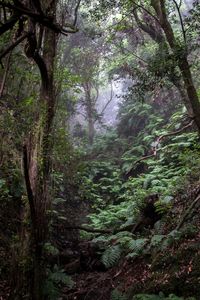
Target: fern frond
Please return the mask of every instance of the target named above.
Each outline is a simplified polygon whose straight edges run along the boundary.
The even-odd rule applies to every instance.
[[[121,256],[122,252],[122,250],[120,246],[119,245],[115,245],[115,246],[110,247],[103,253],[102,257],[102,261],[106,268],[109,268],[115,265],[119,260]]]
[[[128,247],[131,251],[133,251],[138,254],[139,253],[141,253],[148,241],[148,239],[144,238],[140,238],[142,239],[138,239],[130,241]]]

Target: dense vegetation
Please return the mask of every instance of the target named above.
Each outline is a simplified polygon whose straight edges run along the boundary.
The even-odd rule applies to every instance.
[[[31,299],[35,300],[52,299],[155,300],[159,299],[190,300],[200,299],[200,254],[199,250],[200,202],[200,146],[199,142],[200,124],[200,82],[199,67],[200,5],[198,0],[136,0],[91,1],[51,0],[2,0],[0,7],[0,169],[0,299]]]

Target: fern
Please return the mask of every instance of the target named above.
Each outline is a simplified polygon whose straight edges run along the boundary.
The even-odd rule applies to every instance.
[[[130,241],[128,246],[130,250],[135,252],[137,253],[141,253],[141,251],[145,248],[143,247],[147,244],[148,240],[149,239],[143,238],[139,239],[138,239]]]
[[[65,285],[70,288],[72,288],[74,284],[74,283],[70,276],[67,275],[63,272],[65,271],[61,269],[60,270],[56,264],[54,267],[54,270],[52,271],[49,270],[49,273],[48,280],[54,282],[52,283],[58,284],[60,283]]]
[[[74,283],[70,276],[66,275],[64,272],[64,270],[59,269],[57,265],[55,265],[53,271],[51,271],[50,269],[46,270],[48,271],[48,277],[44,285],[43,292],[47,299],[52,300],[59,299],[60,291],[60,285],[64,285],[70,288],[72,288],[74,284]]]
[[[155,235],[151,238],[150,245],[150,246],[154,247],[158,245],[162,242],[165,237],[165,235]]]
[[[120,292],[120,291],[116,289],[112,291],[111,296],[111,300],[127,300],[127,299],[126,295]]]
[[[120,246],[118,245],[117,245],[109,247],[103,254],[102,257],[102,261],[106,268],[109,268],[114,266],[119,260],[121,256],[122,252],[122,250]]]

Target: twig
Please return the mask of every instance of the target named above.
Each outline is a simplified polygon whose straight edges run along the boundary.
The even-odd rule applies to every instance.
[[[113,99],[113,90],[112,81],[111,84],[111,89],[110,98],[107,102],[103,109],[102,110],[100,114],[101,116],[105,111],[106,109]]]
[[[79,7],[81,2],[81,0],[78,0],[78,2],[75,9],[74,14],[74,19],[73,26],[75,27],[77,22],[78,12]]]
[[[181,25],[183,36],[185,44],[186,46],[187,42],[186,37],[186,32],[184,28],[183,20],[180,10],[181,1],[179,6],[177,2],[175,1],[177,0],[173,0],[174,3],[176,7],[178,12]]]
[[[191,122],[180,129],[174,132],[173,132],[160,136],[157,140],[158,144],[163,138],[170,136],[176,135],[180,133],[186,129],[190,127],[194,124],[194,120],[191,121]]]
[[[135,166],[136,164],[144,160],[148,159],[152,157],[156,157],[157,153],[162,150],[162,148],[158,148],[159,144],[163,138],[165,138],[171,136],[176,135],[180,133],[186,129],[190,127],[194,124],[194,120],[191,121],[191,122],[180,129],[176,131],[166,134],[162,135],[156,139],[155,145],[152,150],[153,150],[153,153],[149,155],[142,157],[136,161],[135,161],[133,165],[126,173],[127,176],[132,170]]]

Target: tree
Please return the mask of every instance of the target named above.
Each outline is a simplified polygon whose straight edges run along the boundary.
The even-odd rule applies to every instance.
[[[56,16],[58,0],[48,1],[31,0],[23,1],[14,1],[0,2],[0,6],[1,12],[4,16],[4,21],[0,28],[0,35],[13,29],[15,33],[14,39],[7,48],[1,51],[0,56],[1,60],[16,47],[26,39],[26,42],[24,50],[27,57],[35,62],[40,71],[41,81],[40,93],[38,99],[38,112],[33,124],[31,132],[24,143],[23,152],[24,174],[26,185],[28,200],[30,208],[31,232],[30,252],[33,260],[32,275],[30,282],[31,297],[35,300],[40,300],[44,299],[43,288],[46,274],[43,249],[44,245],[48,238],[49,222],[48,210],[50,209],[50,195],[49,191],[51,167],[52,131],[53,122],[55,111],[55,99],[56,101],[54,86],[54,64],[58,35],[60,33],[64,34],[77,32],[75,25],[77,17],[77,12],[80,2],[76,5],[74,20],[73,24],[65,24],[67,28],[65,28],[56,22]],[[5,79],[2,83],[2,92],[5,83]],[[14,30],[17,26],[17,31]]]
[[[102,41],[94,38],[92,32],[92,28],[86,26],[86,23],[81,25],[82,30],[76,36],[72,36],[65,50],[64,61],[67,64],[72,76],[77,76],[77,80],[76,84],[80,90],[79,111],[84,117],[87,123],[88,129],[88,141],[90,145],[93,143],[95,132],[95,123],[97,118],[96,103],[98,99],[99,91],[99,83],[100,65],[102,46]]]
[[[128,33],[129,39],[133,39],[133,35],[135,35],[135,39],[138,40],[138,33],[136,33],[135,26],[137,26],[151,38],[158,46],[158,50],[156,55],[157,63],[159,59],[161,67],[157,74],[159,78],[163,76],[160,72],[168,76],[169,79],[179,91],[182,101],[186,107],[189,115],[194,120],[198,130],[200,129],[200,107],[198,95],[194,82],[188,57],[189,55],[189,46],[187,38],[187,33],[185,29],[186,20],[184,20],[181,11],[183,3],[179,6],[176,0],[173,0],[170,4],[165,1],[126,1],[114,2],[105,4],[101,1],[94,9],[94,14],[97,19],[104,17],[110,13],[108,11],[113,10],[114,15],[116,12],[116,7],[120,8],[121,17],[116,22],[116,20],[109,26],[115,30]],[[176,19],[179,18],[179,25],[174,24],[174,20],[169,13],[176,12]],[[143,60],[141,56],[137,59],[142,63],[145,61],[148,65],[148,61]],[[146,67],[150,69],[153,67],[152,64]],[[133,57],[137,57],[137,54],[132,53]],[[136,51],[137,44],[136,47],[130,51]],[[165,59],[165,65],[163,70],[163,63]],[[97,7],[99,8],[98,13],[96,13]]]
[[[199,133],[200,131],[200,104],[197,92],[194,84],[190,67],[188,60],[188,53],[187,46],[186,35],[179,7],[175,0],[172,2],[174,2],[179,14],[182,31],[184,42],[183,46],[178,43],[171,25],[167,16],[167,9],[165,0],[152,0],[151,5],[155,11],[157,20],[163,30],[165,34],[166,39],[170,47],[177,62],[177,64],[181,72],[182,78],[188,97],[189,103],[191,107],[192,113],[191,118],[193,118],[197,126]],[[190,110],[189,113],[190,116]]]

